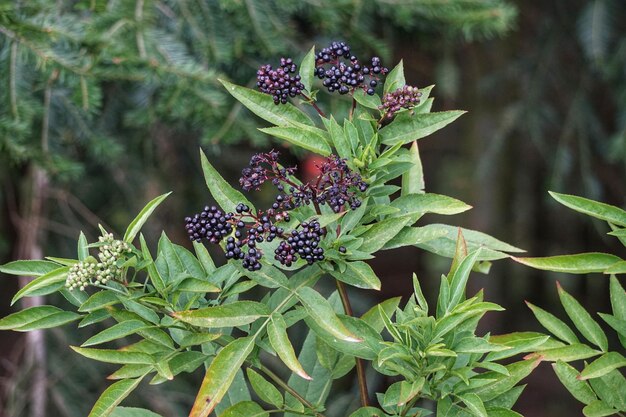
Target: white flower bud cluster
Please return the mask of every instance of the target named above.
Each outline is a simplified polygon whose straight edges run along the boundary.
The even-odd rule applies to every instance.
[[[98,260],[91,257],[85,261],[81,261],[71,267],[66,280],[66,287],[71,290],[76,288],[82,291],[89,285],[105,284],[119,276],[122,270],[118,265],[118,260],[123,258],[127,253],[131,251],[130,245],[126,242],[114,239],[113,234],[109,233],[99,237],[99,242],[103,243],[98,254]]]

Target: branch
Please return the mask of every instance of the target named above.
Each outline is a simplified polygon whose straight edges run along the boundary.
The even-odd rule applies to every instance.
[[[365,373],[365,369],[363,359],[355,357],[356,363],[357,377],[359,385],[359,389],[362,406],[365,407],[369,406],[369,398],[368,394],[367,381]],[[345,313],[350,316],[354,316],[349,299],[344,283],[336,279],[336,283],[338,290],[344,309]]]

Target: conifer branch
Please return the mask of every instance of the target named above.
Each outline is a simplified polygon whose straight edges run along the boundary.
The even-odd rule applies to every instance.
[[[145,42],[143,35],[142,25],[144,1],[142,0],[137,0],[135,10],[135,19],[137,24],[136,33],[137,46],[140,58],[145,59],[147,55],[146,51]]]

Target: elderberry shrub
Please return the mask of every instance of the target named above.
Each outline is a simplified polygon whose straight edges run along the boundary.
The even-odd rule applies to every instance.
[[[384,95],[381,106],[378,108],[384,113],[384,117],[391,120],[399,110],[403,108],[406,109],[411,109],[419,104],[422,94],[417,87],[405,85],[403,87]]]
[[[275,105],[287,103],[289,97],[295,97],[301,94],[304,86],[301,82],[301,75],[294,75],[297,70],[297,66],[291,58],[281,58],[279,67],[275,69],[269,64],[262,65],[257,72],[257,85],[261,92],[272,95]]]
[[[328,47],[324,48],[316,54],[316,68],[315,73],[319,79],[323,80],[323,85],[327,88],[330,93],[337,91],[341,94],[347,94],[354,91],[358,88],[362,88],[368,95],[375,95],[374,89],[378,84],[380,80],[378,75],[386,75],[389,70],[382,65],[379,57],[373,57],[370,62],[370,66],[362,65],[356,56],[351,53],[350,47],[343,42],[334,41]]]

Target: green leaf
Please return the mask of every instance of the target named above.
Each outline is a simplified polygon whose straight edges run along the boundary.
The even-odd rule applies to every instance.
[[[349,417],[379,417],[383,416],[383,411],[378,408],[372,407],[362,407],[352,413]]]
[[[620,337],[626,337],[626,320],[621,320],[610,314],[598,313],[604,321],[616,331]]]
[[[77,252],[78,260],[82,261],[86,259],[89,255],[88,243],[86,237],[82,231],[81,231],[79,235],[77,247]]]
[[[312,379],[306,372],[296,357],[294,349],[290,342],[286,331],[287,327],[285,321],[281,315],[273,315],[268,325],[267,331],[270,343],[272,347],[280,358],[288,368],[301,377],[307,380],[311,380]]]
[[[344,272],[336,271],[331,271],[331,275],[338,280],[346,283],[352,286],[365,289],[371,289],[380,290],[381,284],[379,279],[369,265],[362,261],[358,261],[354,262],[346,262],[346,269]]]
[[[548,257],[513,257],[514,260],[525,265],[538,269],[558,272],[562,272],[576,274],[584,274],[598,272],[602,273],[608,268],[618,262],[623,261],[618,257],[610,254],[602,253],[580,253],[582,254],[564,255],[560,255]]]
[[[626,367],[626,358],[618,352],[608,352],[603,355],[586,366],[580,374],[580,379],[584,380],[601,377],[616,369],[623,367]]]
[[[539,358],[544,361],[555,361],[560,360],[566,362],[570,362],[589,358],[600,354],[601,352],[590,347],[584,344],[577,343],[569,345],[542,350],[526,356],[525,359]]]
[[[352,159],[352,149],[350,144],[346,136],[344,131],[331,114],[330,119],[322,119],[328,132],[329,132],[332,144],[336,150],[338,155],[342,158],[344,158],[349,161]]]
[[[577,196],[557,193],[553,192],[549,192],[552,197],[560,203],[574,210],[593,217],[624,227],[626,227],[626,211],[614,206],[592,200]]]
[[[476,389],[473,391],[484,401],[489,401],[507,392],[520,382],[524,378],[530,374],[539,364],[540,360],[525,360],[510,364],[506,366],[509,372],[509,376],[506,376],[496,372],[486,372],[472,379],[482,379],[489,380],[493,379],[494,381]]]
[[[362,341],[357,343],[337,338],[328,328],[321,325],[310,317],[305,317],[305,323],[313,332],[333,349],[344,354],[370,360],[375,359],[378,351],[382,350],[382,339],[379,333],[378,333],[366,323],[363,320],[353,317],[341,314],[337,316],[339,320],[352,335],[358,334]]]
[[[619,410],[614,409],[600,400],[596,400],[583,408],[583,413],[585,417],[598,417],[611,416],[618,413]]]
[[[154,362],[151,356],[145,353],[116,350],[104,349],[85,348],[70,346],[73,350],[81,355],[94,360],[102,362],[120,364],[153,364]]]
[[[362,201],[361,206],[355,210],[350,210],[342,219],[341,225],[342,227],[342,232],[348,232],[353,230],[358,224],[363,217],[368,207],[368,197]]]
[[[179,345],[182,347],[188,347],[202,344],[213,341],[222,335],[218,333],[208,333],[204,332],[202,333],[191,333],[186,335],[180,340]]]
[[[523,417],[522,415],[512,410],[504,408],[497,407],[495,408],[489,408],[486,410],[488,414],[489,417]]]
[[[577,377],[579,373],[574,367],[560,360],[552,365],[557,376],[563,385],[572,395],[575,398],[579,401],[585,404],[589,404],[597,399],[595,394],[587,382],[579,380]]]
[[[140,234],[140,243],[142,255],[145,260],[149,262],[146,267],[150,280],[152,284],[159,294],[163,295],[167,293],[165,293],[165,283],[156,266],[154,262],[144,237],[143,234]]]
[[[220,207],[227,212],[234,212],[238,203],[243,203],[249,206],[253,212],[255,211],[254,207],[242,193],[234,189],[217,171],[211,164],[202,150],[200,151],[201,159],[201,163],[206,184],[211,194]]]
[[[383,90],[385,94],[392,92],[396,90],[405,86],[406,84],[404,73],[404,68],[402,59],[387,75],[385,81]]]
[[[114,410],[110,416],[113,417],[163,417],[153,412],[149,410],[132,407],[121,407],[117,406]]]
[[[187,372],[189,373],[194,371],[204,363],[207,358],[206,354],[195,351],[185,351],[174,354],[165,364],[163,359],[160,364],[158,363],[154,365],[158,370],[158,365],[163,365],[165,369],[159,373],[167,373],[167,368],[169,368],[169,375],[155,375],[149,384],[159,384],[167,381],[171,378],[183,372]]]
[[[526,301],[526,303],[542,326],[559,339],[570,344],[575,344],[579,342],[578,338],[567,324],[550,313]]]
[[[320,129],[314,128],[309,128],[305,130],[299,127],[270,127],[268,128],[259,128],[260,131],[267,134],[284,140],[292,144],[320,155],[325,156],[329,156],[332,152],[328,140],[326,132]]]
[[[129,225],[126,230],[123,240],[126,242],[131,243],[139,232],[142,227],[154,211],[161,203],[166,198],[172,193],[170,192],[159,196],[149,202],[139,213],[133,220]]]
[[[559,297],[568,315],[577,328],[585,338],[605,352],[608,350],[608,341],[606,336],[599,325],[581,305],[569,294],[557,283],[557,288],[559,293]]]
[[[507,334],[490,336],[489,341],[491,343],[501,344],[510,348],[506,350],[498,352],[491,352],[486,356],[485,360],[494,361],[514,356],[520,353],[531,352],[540,346],[550,339],[549,335],[544,335],[540,333],[530,332],[516,332]]]
[[[149,327],[146,323],[136,320],[128,320],[114,325],[93,336],[83,343],[80,347],[87,347],[115,340],[134,334],[138,331]]]
[[[473,208],[462,201],[447,196],[429,193],[423,194],[410,194],[399,197],[392,202],[391,206],[401,210],[400,215],[409,215],[431,213],[446,215],[452,215],[461,213]]]
[[[508,256],[505,252],[524,252],[523,250],[515,247],[486,234],[469,229],[461,228],[461,232],[467,244],[468,251],[473,251],[479,247],[483,247],[479,260],[492,260],[505,258]],[[459,228],[455,226],[440,224],[430,224],[421,228],[423,233],[435,232],[446,233],[440,237],[416,244],[416,246],[423,249],[442,256],[452,258],[455,252]]]
[[[466,112],[455,110],[451,111],[429,113],[417,114],[412,115],[407,112],[401,114],[396,117],[393,122],[381,129],[379,133],[383,144],[392,146],[399,143],[405,144],[420,139],[433,133],[441,129],[452,122]]]
[[[369,109],[378,110],[382,103],[380,97],[377,95],[369,96],[371,95],[366,94],[365,90],[361,89],[356,89],[354,93],[353,97],[356,102],[362,106]]]
[[[221,289],[215,285],[204,280],[196,278],[191,277],[183,280],[177,285],[176,289],[177,291],[197,293],[216,293],[221,291]]]
[[[450,280],[450,296],[448,304],[447,311],[451,311],[463,298],[465,295],[465,291],[469,275],[480,254],[481,249],[480,248],[466,256],[455,271]]]
[[[282,408],[284,401],[283,397],[276,387],[252,369],[248,368],[246,371],[253,390],[254,390],[261,400],[278,408]]]
[[[297,290],[296,294],[301,303],[305,308],[310,317],[318,324],[338,339],[350,342],[360,342],[363,340],[350,332],[338,318],[329,302],[323,296],[313,289],[309,287],[302,287]]]
[[[385,244],[396,236],[412,219],[408,216],[405,217],[389,218],[376,223],[359,237],[363,238],[363,242],[359,250],[368,253],[373,253],[381,249]]]
[[[218,417],[268,417],[271,415],[266,411],[258,404],[252,401],[243,401],[230,406]]]
[[[428,304],[426,299],[423,293],[416,274],[414,273],[412,277],[414,292],[415,298],[417,303],[425,314],[429,313],[428,312]]]
[[[195,326],[210,328],[221,327],[232,327],[239,326],[251,323],[262,317],[268,317],[270,312],[267,306],[261,303],[252,301],[237,301],[232,303],[223,305],[173,313],[172,316],[177,319]]]
[[[621,320],[626,320],[626,293],[624,289],[620,284],[618,280],[614,275],[610,279],[610,297],[613,314],[615,315],[615,317]]]
[[[20,289],[15,295],[11,302],[11,306],[20,299],[26,296],[34,296],[47,295],[56,292],[64,287],[69,269],[68,267],[60,267],[44,275],[39,276]]]
[[[414,246],[446,236],[449,231],[440,229],[424,227],[404,227],[397,235],[386,243],[381,250],[386,250],[408,246]]]
[[[207,370],[200,388],[198,392],[189,417],[207,417],[222,399],[228,390],[239,370],[255,345],[253,337],[243,337],[234,340],[218,352],[218,353]]]
[[[382,302],[374,306],[363,315],[361,319],[371,327],[377,332],[380,333],[384,328],[384,323],[380,308],[385,313],[387,317],[392,317],[396,309],[399,305],[402,297],[393,297]]]
[[[615,317],[623,322],[626,322],[626,293],[615,276],[610,276],[610,297],[612,309],[613,313]],[[621,332],[618,336],[622,344],[622,345],[626,347],[626,335],[622,335]]]
[[[62,267],[57,263],[43,260],[16,260],[0,266],[0,272],[7,274],[22,276],[42,276]]]
[[[244,87],[236,85],[224,80],[219,80],[231,95],[256,115],[273,124],[279,126],[313,126],[313,122],[306,114],[290,103],[275,105],[271,95],[263,93]]]
[[[597,395],[603,402],[612,407],[621,410],[626,410],[626,390],[620,388],[626,386],[626,379],[619,370],[614,370],[605,375],[598,378],[589,379],[588,381]]]
[[[483,403],[479,396],[473,393],[465,393],[467,394],[458,395],[458,398],[464,403],[471,414],[478,417],[488,417],[487,412]]]
[[[311,92],[315,74],[315,46],[313,46],[305,56],[301,62],[299,72],[301,79],[302,84],[303,84],[306,91]]]
[[[401,195],[403,196],[411,194],[423,194],[425,189],[425,184],[422,165],[418,148],[417,141],[413,141],[411,146],[409,155],[412,166],[409,170],[402,174],[402,180]]]
[[[289,283],[288,279],[284,273],[272,265],[263,263],[263,267],[257,271],[250,271],[244,268],[241,264],[237,264],[236,266],[242,275],[246,276],[262,286],[269,288],[284,288],[288,287]]]
[[[143,378],[143,376],[135,379],[125,379],[114,383],[107,388],[101,395],[90,412],[88,417],[105,417],[111,415],[115,409],[139,384]]]
[[[626,261],[621,261],[614,264],[607,268],[604,272],[604,274],[626,274]]]
[[[209,274],[215,271],[216,267],[208,251],[204,245],[200,242],[194,241],[193,245],[197,258],[206,272]]]
[[[117,296],[114,292],[110,291],[100,291],[95,293],[86,300],[80,307],[77,311],[84,312],[90,312],[98,310],[103,308],[121,302]]]
[[[81,319],[81,315],[71,312],[64,311],[55,307],[45,305],[32,307],[22,310],[0,319],[0,330],[11,330],[23,332],[39,329],[43,329],[61,326],[68,323]]]

